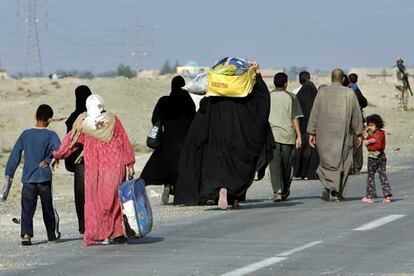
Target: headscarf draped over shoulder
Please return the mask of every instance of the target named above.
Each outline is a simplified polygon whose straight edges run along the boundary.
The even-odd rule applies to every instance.
[[[115,122],[116,121],[114,113],[108,113],[104,121],[99,123],[99,128],[94,129],[90,128],[86,121],[87,115],[86,111],[85,113],[80,114],[74,124],[72,132],[71,142],[71,146],[75,145],[79,138],[82,133],[95,138],[101,141],[106,142],[110,142],[114,134]]]
[[[112,138],[114,133],[115,123],[116,119],[114,114],[106,112],[104,108],[104,103],[103,99],[98,95],[94,94],[89,96],[86,102],[87,111],[79,115],[74,124],[73,129],[71,140],[71,147],[78,141],[80,134],[85,134],[104,142],[110,142]]]

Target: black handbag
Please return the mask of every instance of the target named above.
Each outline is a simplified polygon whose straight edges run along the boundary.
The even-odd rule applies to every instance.
[[[161,119],[158,119],[151,129],[150,130],[147,136],[147,138],[146,142],[148,147],[153,149],[157,149],[160,145],[161,144],[163,128]]]

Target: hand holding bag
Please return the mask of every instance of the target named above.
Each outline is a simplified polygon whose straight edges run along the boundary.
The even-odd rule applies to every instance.
[[[151,129],[150,130],[146,140],[147,146],[153,149],[157,149],[160,145],[161,144],[163,128],[161,119],[158,119]]]
[[[2,189],[0,191],[0,201],[6,201],[8,197],[11,187],[13,180],[12,178],[6,175],[4,179],[4,185]]]

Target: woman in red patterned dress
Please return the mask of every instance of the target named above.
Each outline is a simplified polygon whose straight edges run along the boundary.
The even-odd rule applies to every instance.
[[[83,239],[84,245],[103,244],[108,244],[111,240],[119,238],[124,236],[122,222],[122,214],[121,207],[118,196],[118,186],[126,179],[126,170],[129,176],[133,177],[134,171],[135,155],[133,149],[126,133],[119,119],[112,113],[105,111],[103,99],[98,95],[92,95],[86,100],[87,111],[79,116],[74,124],[73,130],[66,135],[59,150],[53,153],[55,160],[64,158],[70,155],[76,149],[78,144],[83,144],[84,150],[81,156],[84,160],[85,168],[85,231]],[[52,162],[53,168],[56,162]]]

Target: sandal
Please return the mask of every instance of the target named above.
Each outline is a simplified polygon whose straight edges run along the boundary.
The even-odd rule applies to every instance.
[[[363,197],[363,199],[361,201],[364,203],[373,203],[374,202],[372,198],[368,197]]]
[[[104,245],[109,245],[110,243],[109,239],[106,239],[102,241],[101,240],[100,245],[106,246]]]

